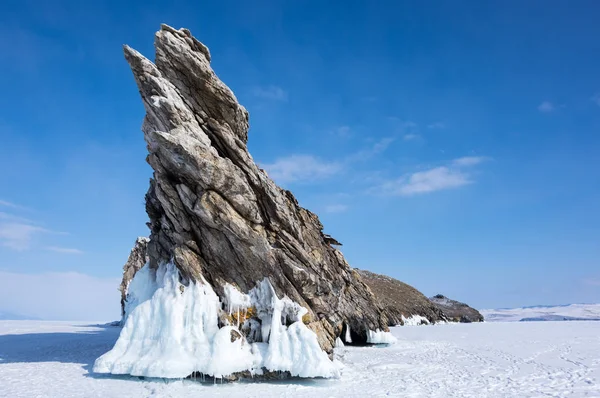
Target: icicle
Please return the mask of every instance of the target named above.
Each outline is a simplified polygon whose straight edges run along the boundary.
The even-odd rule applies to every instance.
[[[352,343],[350,328],[349,324],[347,322],[346,325],[346,329],[345,336],[344,338],[346,343]]]

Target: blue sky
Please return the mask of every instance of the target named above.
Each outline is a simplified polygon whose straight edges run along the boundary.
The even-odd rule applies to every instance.
[[[413,285],[428,295],[442,293],[480,308],[600,301],[600,45],[599,5],[593,1],[568,2],[510,1],[485,5],[480,2],[315,1],[273,2],[127,1],[7,1],[0,4],[0,143],[0,309],[48,318],[95,319],[118,317],[117,285],[123,264],[137,235],[147,235],[144,196],[152,170],[145,162],[146,151],[140,126],[145,111],[120,47],[125,43],[153,58],[153,35],[161,23],[188,28],[211,49],[214,70],[250,111],[249,147],[253,156],[282,185],[294,192],[301,204],[319,214],[327,232],[343,242],[343,251],[352,266],[388,274]]]

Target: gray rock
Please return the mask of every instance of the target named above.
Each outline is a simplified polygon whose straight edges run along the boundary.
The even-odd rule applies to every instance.
[[[389,326],[404,325],[402,317],[408,318],[414,315],[418,315],[424,317],[431,323],[447,320],[442,311],[424,295],[419,291],[413,287],[405,283],[391,277],[374,273],[366,270],[357,270],[365,282],[375,294],[381,305],[384,309],[389,322]]]
[[[440,294],[430,298],[431,302],[445,314],[449,321],[465,323],[478,322],[483,322],[484,318],[480,312],[464,303],[452,300]]]
[[[122,318],[125,314],[125,305],[127,297],[127,290],[129,283],[137,272],[148,262],[147,250],[149,239],[145,237],[138,237],[130,253],[127,261],[123,267],[123,275],[119,290],[121,293],[121,312]]]
[[[408,318],[413,315],[418,315],[426,318],[431,323],[443,321],[469,323],[470,322],[480,322],[484,320],[483,316],[475,309],[463,303],[449,299],[442,295],[437,295],[429,299],[414,287],[391,277],[374,273],[364,270],[356,270],[375,294],[384,310],[390,326],[400,325],[404,324],[402,317]]]
[[[348,324],[358,340],[366,341],[366,330],[387,329],[388,322],[376,299],[357,273],[351,269],[340,251],[331,245],[340,243],[323,233],[323,227],[317,216],[299,205],[292,193],[277,186],[254,162],[247,149],[249,121],[248,113],[225,84],[221,82],[211,68],[209,50],[185,29],[176,30],[163,24],[155,37],[156,58],[155,64],[128,46],[124,47],[125,56],[131,67],[146,110],[142,129],[149,153],[147,160],[154,171],[146,197],[146,205],[151,233],[148,251],[150,268],[172,260],[181,273],[184,282],[204,278],[221,297],[224,284],[229,283],[247,293],[259,280],[268,277],[279,297],[287,296],[309,310],[304,321],[318,336],[321,347],[331,354],[335,339],[341,332],[344,324]]]

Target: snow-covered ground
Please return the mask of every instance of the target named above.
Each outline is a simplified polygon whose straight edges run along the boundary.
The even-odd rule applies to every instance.
[[[506,309],[480,310],[486,321],[490,322],[499,321],[505,322],[518,321],[544,321],[595,320],[600,321],[600,304],[572,304],[561,306],[541,306]]]
[[[438,397],[529,397],[539,396],[600,397],[600,322],[538,322],[459,324],[392,328],[398,341],[389,347],[344,347],[336,350],[336,356],[344,365],[341,377],[337,379],[304,380],[296,379],[286,381],[253,383],[203,383],[187,380],[142,379],[135,377],[91,374],[91,369],[95,359],[112,348],[120,332],[120,328],[89,325],[81,323],[31,321],[0,321],[0,397],[186,397],[211,396],[240,397],[363,397],[367,396]]]

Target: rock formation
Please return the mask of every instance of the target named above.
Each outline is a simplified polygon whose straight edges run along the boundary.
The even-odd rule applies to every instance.
[[[478,322],[484,322],[484,317],[480,312],[464,303],[452,300],[440,294],[430,298],[430,299],[433,304],[443,312],[449,321],[465,323]]]
[[[389,322],[389,326],[403,325],[406,319],[415,318],[420,323],[433,323],[446,320],[442,311],[425,296],[415,288],[396,279],[364,270],[357,270],[363,280],[371,289],[375,294],[381,306],[383,307]]]
[[[389,326],[402,325],[407,321],[414,323],[423,323],[428,324],[443,321],[469,323],[470,322],[481,322],[485,319],[477,310],[463,303],[449,299],[442,295],[437,295],[429,299],[413,287],[393,278],[363,270],[356,270],[361,276],[363,280],[375,294],[389,321]]]
[[[125,309],[127,290],[130,282],[138,271],[148,262],[147,249],[149,239],[145,237],[138,237],[123,268],[123,276],[122,281],[119,287],[119,291],[121,292],[121,308],[122,318],[125,314]]]
[[[124,52],[138,86],[146,111],[142,127],[149,154],[147,160],[154,171],[146,197],[146,210],[149,217],[150,239],[148,245],[149,269],[155,273],[142,275],[162,293],[175,290],[171,276],[178,274],[182,298],[193,293],[212,298],[213,291],[223,304],[229,303],[229,311],[220,310],[219,327],[237,324],[249,342],[266,342],[281,325],[306,337],[304,329],[294,326],[297,318],[316,334],[320,348],[331,355],[336,338],[343,334],[356,343],[368,343],[387,330],[388,322],[374,295],[334,246],[338,241],[323,233],[323,227],[316,215],[301,207],[291,192],[278,187],[254,162],[247,149],[249,121],[248,113],[225,84],[221,82],[211,68],[209,49],[184,29],[177,30],[163,24],[155,37],[156,58],[154,63],[126,45]],[[122,373],[123,363],[117,363],[115,355],[97,361],[96,369]],[[143,333],[126,324],[123,334]],[[281,314],[283,325],[273,319],[275,314]],[[136,303],[149,298],[137,293]],[[219,333],[210,329],[210,340]],[[164,311],[164,305],[156,303],[157,310]],[[213,314],[204,312],[203,318]]]

